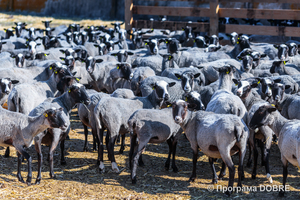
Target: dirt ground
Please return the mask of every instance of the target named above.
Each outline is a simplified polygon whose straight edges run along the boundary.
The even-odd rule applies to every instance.
[[[56,178],[52,180],[49,176],[47,156],[48,148],[43,146],[44,158],[44,164],[42,170],[42,182],[38,185],[34,184],[37,173],[37,154],[32,146],[28,151],[33,158],[33,178],[31,186],[18,182],[16,175],[17,171],[17,161],[15,149],[11,148],[11,158],[4,158],[5,149],[0,150],[0,164],[1,168],[0,179],[0,198],[3,199],[114,199],[205,199],[209,198],[216,199],[224,199],[226,197],[220,189],[228,184],[228,170],[224,180],[219,181],[214,187],[214,191],[210,192],[206,188],[214,186],[211,184],[212,174],[207,157],[200,152],[200,154],[197,165],[197,179],[193,183],[188,182],[192,168],[192,151],[186,138],[182,135],[178,143],[177,150],[177,159],[176,161],[179,172],[175,173],[164,169],[164,163],[167,157],[168,147],[166,143],[157,145],[149,144],[146,149],[143,155],[143,159],[145,163],[145,167],[138,167],[137,174],[137,185],[132,185],[130,177],[130,171],[128,165],[129,141],[129,137],[126,137],[126,148],[122,155],[118,155],[119,145],[115,146],[116,159],[121,172],[117,174],[112,171],[107,156],[107,151],[105,150],[104,158],[106,170],[103,174],[100,173],[96,164],[97,153],[90,150],[89,152],[83,152],[84,137],[82,125],[74,109],[72,113],[72,129],[70,133],[70,140],[66,141],[66,157],[67,165],[64,166],[60,165],[60,148],[58,147],[54,156],[54,166]],[[270,187],[282,185],[282,168],[280,158],[280,153],[278,148],[275,143],[271,148],[270,166],[273,179],[273,184],[269,184],[267,181],[264,168],[259,165],[256,180],[251,179],[251,169],[245,166],[245,178],[243,182],[243,187],[249,187],[254,186],[258,190],[252,189],[253,191],[236,192],[232,194],[231,198],[238,199],[264,199],[277,198],[278,192],[272,192]],[[291,199],[299,198],[300,185],[298,169],[290,165],[288,169],[289,173],[287,183],[290,191],[286,193],[286,198]],[[27,165],[25,161],[22,166],[22,176],[26,178],[27,174]],[[92,149],[92,137],[89,133],[89,148]],[[216,164],[216,168],[219,173],[221,165],[220,161]],[[233,155],[234,163],[238,164],[238,157]],[[235,182],[234,186],[237,185],[237,164],[236,168]],[[260,191],[260,188],[267,188],[269,191]]]

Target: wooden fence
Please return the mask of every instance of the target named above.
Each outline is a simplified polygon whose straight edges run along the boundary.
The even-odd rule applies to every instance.
[[[188,24],[188,22],[166,21],[162,22],[158,21],[140,20],[134,20],[132,15],[151,15],[193,17],[209,17],[209,23],[199,22],[195,22],[189,23],[189,26],[196,27],[196,31],[207,32],[211,35],[219,32],[226,33],[236,32],[246,34],[268,35],[275,36],[283,36],[300,37],[300,27],[270,26],[262,26],[227,24],[225,25],[219,24],[219,18],[229,17],[234,18],[263,19],[286,20],[300,20],[300,10],[294,9],[264,9],[252,8],[248,9],[244,8],[220,8],[218,4],[223,3],[241,2],[246,3],[275,3],[300,4],[300,0],[208,0],[200,0],[200,2],[209,3],[209,8],[191,7],[180,7],[158,6],[146,6],[134,5],[132,0],[125,0],[125,27],[127,31],[133,27],[138,28],[151,28],[162,29],[179,30],[183,27]],[[199,0],[172,0],[175,1],[196,1],[199,5]],[[144,0],[147,1],[167,1],[165,0]]]

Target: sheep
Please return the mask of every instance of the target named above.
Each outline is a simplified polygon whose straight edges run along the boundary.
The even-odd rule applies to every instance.
[[[134,95],[138,96],[142,96],[140,86],[143,81],[148,77],[153,76],[155,76],[155,72],[149,67],[137,67],[139,68],[134,68],[133,76],[130,83],[130,87],[131,89],[134,93]]]
[[[294,166],[300,167],[298,146],[299,148],[299,132],[300,120],[289,120],[285,118],[278,112],[276,108],[271,105],[263,105],[257,109],[252,118],[249,125],[251,129],[255,129],[261,126],[266,125],[270,127],[274,132],[278,138],[278,146],[280,150],[281,154],[281,160],[283,164],[283,188],[279,192],[280,197],[284,196],[285,190],[285,186],[288,172],[287,169],[288,160]]]
[[[141,82],[140,86],[141,96],[145,97],[152,93],[153,89],[152,85],[153,86],[157,81],[165,81],[168,83],[175,82],[176,84],[172,87],[170,87],[168,91],[170,96],[170,101],[174,101],[178,99],[182,99],[183,96],[185,92],[184,91],[181,87],[181,85],[180,81],[175,81],[174,79],[166,78],[168,77],[155,76],[154,76],[147,77],[147,78]]]
[[[274,103],[277,107],[278,109],[281,113],[281,115],[288,119],[300,119],[300,115],[298,111],[299,110],[300,96],[296,95],[287,94],[284,92],[285,90],[290,88],[290,85],[286,85],[279,83],[275,83],[271,86],[272,90],[272,96],[274,101],[270,103]]]
[[[167,141],[169,148],[168,158],[165,163],[165,169],[169,171],[171,153],[172,155],[172,166],[173,172],[178,172],[178,168],[175,164],[175,157],[177,141],[182,132],[182,130],[180,126],[173,121],[172,116],[172,108],[166,108],[161,110],[145,109],[140,109],[134,112],[130,117],[128,121],[128,128],[132,131],[130,147],[129,160],[131,172],[131,179],[133,184],[137,183],[136,182],[136,177],[137,163],[142,153],[145,149],[147,143],[161,143]],[[136,143],[137,138],[139,142],[138,146]],[[137,145],[137,150],[135,150],[136,146]]]
[[[243,103],[240,98],[235,95],[231,92],[232,88],[232,79],[235,72],[235,68],[233,66],[229,65],[225,65],[224,67],[220,68],[219,69],[219,75],[220,77],[219,86],[218,90],[214,93],[211,99],[206,108],[207,111],[211,111],[216,113],[229,114],[234,114],[238,116],[244,120],[244,122],[247,122],[247,118],[248,114],[246,109]]]
[[[300,74],[300,72],[295,65],[292,64],[288,65],[289,67],[288,69],[286,65],[285,65],[287,61],[274,61],[272,64],[272,68],[271,66],[270,71],[273,75],[273,73],[278,73],[280,75],[291,75]]]
[[[13,89],[9,95],[8,100],[8,109],[12,111],[24,113],[24,114],[28,115],[31,110],[36,106],[44,101],[47,97],[54,97],[55,92],[57,91],[58,83],[62,80],[64,76],[72,76],[72,74],[68,71],[67,67],[63,65],[59,67],[53,64],[53,70],[54,72],[48,80],[44,82],[38,82],[30,84],[26,83],[20,84],[13,88]]]
[[[99,139],[99,143],[98,150],[99,148],[98,162],[100,171],[103,172],[104,171],[103,156],[103,143],[102,145],[103,131],[104,127],[108,128],[107,129],[107,134],[109,134],[108,151],[109,156],[112,166],[113,171],[120,172],[115,161],[113,149],[116,137],[120,134],[124,134],[128,132],[128,126],[127,122],[132,113],[137,110],[142,108],[146,108],[150,109],[157,108],[161,107],[165,100],[169,100],[169,94],[167,88],[175,85],[175,82],[168,83],[164,81],[158,81],[152,84],[153,92],[146,97],[136,97],[130,100],[126,99],[118,99],[110,97],[104,98],[100,101],[94,109],[94,115],[96,122],[97,130],[97,134]]]
[[[0,105],[3,106],[3,105],[7,100],[8,96],[10,93],[12,89],[15,84],[19,83],[19,81],[17,80],[12,80],[9,78],[4,78],[0,79],[0,85],[1,89],[0,94]]]
[[[261,162],[265,167],[268,181],[271,183],[273,181],[270,173],[269,162],[270,150],[273,136],[273,132],[270,128],[266,126],[261,126],[255,133],[250,129],[250,137],[249,141],[250,149],[249,158],[247,164],[248,167],[250,167],[252,160],[251,158],[252,148],[254,152],[254,164],[252,172],[252,178],[255,179],[256,177],[257,159],[258,155],[256,147],[256,142],[255,138],[260,141],[261,153]],[[257,78],[252,78],[247,80],[238,81],[234,79],[233,81],[238,85],[237,92],[237,96],[239,96],[245,105],[249,113],[249,117],[246,123],[249,125],[251,117],[256,110],[257,110],[259,106],[264,105],[269,103],[266,101],[261,99],[260,95],[256,92],[251,89],[257,87],[261,83],[261,79]]]
[[[8,111],[0,107],[0,119],[1,123],[0,140],[0,145],[6,147],[13,146],[17,150],[18,160],[18,170],[17,177],[20,182],[24,182],[20,172],[21,168],[22,156],[24,156],[28,163],[28,173],[26,182],[29,186],[31,184],[32,176],[32,172],[31,165],[32,159],[30,155],[25,151],[24,147],[30,147],[34,138],[34,137],[40,133],[48,128],[58,128],[62,130],[66,130],[66,122],[63,116],[62,109],[51,108],[46,110],[39,115],[35,117],[28,116],[24,114]]]
[[[104,97],[109,97],[109,96],[121,98],[127,98],[127,99],[135,97],[135,96],[131,90],[127,89],[117,89],[110,95],[105,93],[99,92],[101,93],[93,93],[89,95],[90,99],[90,102],[88,106],[81,104],[78,105],[78,115],[84,127],[85,141],[83,151],[88,151],[87,142],[87,138],[88,132],[87,127],[93,128],[92,129],[93,136],[94,140],[93,145],[93,150],[96,150],[95,138],[96,134],[93,115],[94,109],[98,102]]]
[[[205,111],[192,112],[188,110],[188,104],[182,100],[178,100],[172,103],[172,115],[175,122],[181,126],[187,137],[191,145],[193,152],[193,170],[191,178],[190,176],[190,181],[194,181],[196,177],[196,164],[198,156],[198,147],[209,157],[209,161],[213,171],[213,183],[217,183],[217,178],[213,162],[215,158],[222,158],[223,161],[229,169],[229,178],[228,187],[233,187],[235,168],[230,156],[239,151],[239,162],[238,173],[239,177],[238,182],[238,186],[242,186],[241,181],[243,177],[243,162],[246,151],[246,147],[249,134],[248,128],[240,118],[234,115],[226,114],[217,114]],[[230,190],[225,192],[228,196],[231,194]],[[223,174],[220,174],[219,178],[221,178]]]
[[[86,105],[88,105],[90,101],[84,86],[82,84],[75,82],[70,86],[68,91],[65,92],[62,96],[55,98],[49,98],[47,99],[32,110],[29,114],[29,116],[36,116],[43,112],[47,109],[53,107],[57,108],[59,107],[63,108],[63,111],[66,117],[67,125],[65,130],[55,129],[49,129],[44,132],[40,132],[34,139],[35,144],[35,148],[38,154],[38,173],[36,181],[36,184],[39,184],[41,180],[41,173],[43,156],[41,150],[41,144],[43,143],[50,146],[49,154],[50,176],[52,178],[56,177],[53,170],[53,153],[60,141],[61,155],[61,164],[64,165],[66,164],[64,150],[64,145],[65,139],[69,133],[70,129],[69,113],[74,106],[78,103],[83,103]]]

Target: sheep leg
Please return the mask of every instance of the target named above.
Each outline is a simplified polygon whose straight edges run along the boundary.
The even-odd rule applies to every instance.
[[[43,158],[43,156],[41,148],[41,144],[42,138],[37,139],[39,140],[35,140],[35,148],[37,152],[38,158],[38,173],[35,184],[40,184],[41,178],[41,173]]]
[[[110,136],[109,142],[108,145],[109,152],[108,150],[110,160],[111,162],[113,172],[114,170],[117,173],[119,173],[119,170],[117,164],[115,160],[114,151],[114,147],[115,141],[117,137],[117,134],[113,135],[115,136]]]
[[[97,140],[95,135],[93,133],[93,151],[96,151],[97,149]]]
[[[283,197],[285,192],[285,186],[287,178],[288,172],[287,168],[288,166],[288,162],[286,158],[281,154],[281,160],[283,164],[283,191],[282,189],[279,193],[279,197]]]
[[[8,158],[10,155],[10,148],[8,147],[7,146],[4,157]]]
[[[64,139],[60,142],[61,154],[61,165],[66,165],[65,156],[65,150],[64,152],[65,146],[65,139]]]
[[[272,180],[272,178],[270,173],[269,162],[270,150],[272,141],[272,137],[271,136],[267,138],[266,144],[264,150],[264,155],[265,167],[267,175],[267,178],[270,183],[274,182]]]
[[[223,160],[227,166],[229,170],[229,175],[228,188],[231,188],[231,191],[226,191],[226,193],[227,197],[228,195],[229,197],[233,190],[232,186],[233,187],[235,171],[234,163],[233,162],[230,155],[230,149],[226,149],[226,152],[222,153],[224,152],[220,151],[221,156]]]
[[[212,182],[213,184],[217,184],[218,180],[216,179],[218,179],[215,168],[214,163],[215,159],[210,157],[209,158],[209,163],[211,167],[213,173],[213,177]]]
[[[247,165],[245,166],[250,167],[251,167],[252,161],[252,147],[250,143],[251,143],[249,139],[248,142],[247,141],[249,150],[249,155],[247,163]]]
[[[253,141],[253,150],[254,162],[252,172],[252,179],[255,179],[256,177],[257,163],[258,155],[258,151],[257,151],[255,139]]]
[[[27,179],[26,181],[27,185],[31,185],[32,175],[32,170],[31,165],[32,159],[30,155],[21,147],[17,147],[15,146],[16,149],[18,153],[18,164],[20,163],[21,165],[22,156],[24,156],[28,163],[28,172]],[[18,173],[17,175],[19,179],[19,181],[24,182],[24,181],[21,175],[19,170],[18,169]]]
[[[144,151],[146,146],[140,143],[138,146],[138,150],[137,151],[134,155],[133,163],[133,167],[131,171],[131,174],[132,184],[136,184],[137,180],[136,179],[136,174],[137,166],[139,158],[139,157]],[[142,147],[142,148],[139,147],[143,146]]]
[[[119,154],[123,154],[123,152],[125,149],[125,134],[122,134],[121,137],[121,146],[119,152]]]
[[[87,142],[88,144],[87,140],[88,142],[88,130],[87,126],[82,123],[84,128],[85,141],[84,144],[83,152],[87,152],[88,151],[88,147]]]
[[[173,150],[172,153],[173,154],[172,159],[172,166],[173,172],[177,173],[178,171],[178,169],[175,163],[176,148],[177,144],[177,139],[174,139],[172,145],[173,146],[172,149]]]
[[[132,134],[131,136],[130,147],[129,158],[129,162],[130,170],[132,170],[133,159],[131,158],[133,158],[133,154],[136,146],[136,142],[137,136],[136,134]]]
[[[193,165],[192,174],[189,180],[189,181],[193,182],[196,178],[196,167],[198,155],[198,148],[196,147],[197,148],[193,148]]]
[[[18,152],[17,151],[18,161],[18,169],[17,176],[19,181],[23,183],[25,183],[21,174],[21,170],[22,160],[22,155]]]
[[[266,165],[265,162],[265,154],[264,149],[265,151],[265,146],[263,142],[261,140],[257,140],[258,142],[259,148],[260,146],[261,154],[261,166],[265,166]]]
[[[53,155],[56,148],[59,142],[60,134],[55,134],[53,131],[53,138],[52,142],[50,146],[49,153],[49,160],[50,170],[49,174],[51,178],[55,178],[54,170],[53,165]]]
[[[246,152],[246,145],[245,143],[245,147],[240,148],[239,155],[239,160],[238,175],[238,186],[241,187],[242,187],[242,183],[241,182],[244,178],[244,176],[243,163]]]
[[[218,180],[222,180],[222,179],[226,174],[226,165],[222,160],[222,167],[218,178],[220,179]]]
[[[92,132],[95,137],[98,144],[98,153],[97,164],[99,167],[100,174],[101,173],[105,172],[105,168],[103,160],[103,139],[104,127],[102,126],[103,127],[99,129],[99,128],[95,130],[96,129],[92,128]],[[108,132],[107,133],[108,135]]]
[[[169,170],[170,162],[171,153],[173,152],[172,139],[172,137],[168,139],[167,142],[169,149],[168,157],[165,163],[165,170]]]

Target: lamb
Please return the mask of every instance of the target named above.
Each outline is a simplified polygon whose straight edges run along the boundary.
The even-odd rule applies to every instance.
[[[36,184],[39,184],[41,180],[41,173],[42,163],[43,157],[41,149],[41,144],[43,143],[50,146],[49,157],[50,173],[50,177],[55,177],[53,169],[53,153],[60,141],[61,155],[61,164],[64,165],[66,164],[64,153],[64,145],[65,139],[69,133],[70,129],[69,113],[74,106],[78,103],[83,103],[86,105],[88,105],[90,101],[84,86],[82,84],[75,82],[70,86],[68,91],[65,92],[62,96],[55,98],[49,98],[47,99],[32,110],[29,114],[29,116],[36,116],[43,112],[47,109],[53,107],[57,108],[59,107],[63,108],[63,112],[66,117],[66,129],[62,130],[56,128],[52,129],[48,129],[48,131],[40,132],[34,139],[35,144],[35,148],[38,154],[38,173],[36,181]]]
[[[99,154],[98,159],[100,171],[104,172],[103,155],[103,146],[102,142],[104,126],[107,128],[107,134],[109,134],[108,151],[109,157],[112,164],[112,169],[116,172],[120,172],[115,161],[113,147],[116,139],[119,134],[124,134],[129,131],[127,122],[130,116],[137,110],[142,108],[146,108],[150,109],[157,108],[161,107],[165,100],[169,100],[169,94],[167,88],[175,85],[175,82],[168,83],[164,81],[156,81],[152,86],[153,90],[151,94],[146,97],[136,97],[130,100],[126,99],[118,99],[110,97],[101,99],[101,100],[94,109],[94,116],[96,121],[98,138],[100,138],[99,145]]]
[[[32,176],[32,172],[31,165],[32,159],[30,155],[25,151],[24,147],[28,147],[32,144],[33,138],[41,132],[49,128],[58,128],[61,130],[66,130],[66,122],[63,116],[62,109],[51,108],[46,110],[39,115],[35,117],[28,116],[21,113],[17,113],[13,112],[0,108],[0,116],[1,126],[0,133],[1,137],[0,141],[0,145],[6,147],[13,146],[17,150],[18,158],[18,171],[17,176],[19,181],[24,182],[20,172],[21,168],[22,156],[24,156],[28,163],[28,173],[26,182],[29,186],[31,184]]]
[[[235,115],[223,114],[219,114],[203,111],[192,112],[188,110],[188,104],[182,100],[178,100],[172,103],[172,112],[174,121],[181,126],[185,133],[191,145],[193,152],[193,170],[191,178],[190,176],[190,181],[194,181],[196,177],[196,164],[198,156],[198,147],[209,157],[209,161],[213,171],[213,183],[217,183],[217,178],[213,162],[215,158],[222,158],[223,161],[229,169],[229,178],[228,187],[233,187],[235,170],[234,165],[230,156],[239,151],[239,162],[238,173],[239,177],[238,182],[238,186],[242,186],[241,181],[243,177],[243,162],[246,151],[246,147],[249,134],[249,130],[241,119]],[[232,193],[228,191],[226,193],[228,196]],[[222,174],[218,177],[221,178]]]
[[[182,132],[182,130],[180,126],[173,121],[172,116],[172,108],[166,108],[161,110],[145,109],[140,109],[134,112],[130,117],[128,121],[128,128],[132,131],[130,148],[129,159],[130,166],[131,172],[131,179],[133,184],[137,183],[136,182],[136,176],[137,164],[141,154],[145,149],[147,143],[161,143],[167,141],[169,148],[169,152],[168,157],[165,163],[165,169],[169,171],[171,153],[172,155],[172,166],[173,172],[178,172],[178,168],[175,164],[175,157],[177,141]],[[136,150],[135,151],[136,145],[137,138],[139,142]]]
[[[279,196],[284,196],[285,190],[285,186],[288,172],[287,169],[288,160],[294,166],[300,167],[299,154],[298,147],[299,149],[299,132],[300,120],[289,120],[283,117],[276,109],[276,108],[270,105],[263,105],[255,112],[251,120],[249,125],[251,129],[255,129],[263,125],[269,126],[274,132],[278,138],[278,146],[280,150],[281,154],[281,160],[283,164],[283,188],[279,192]]]

